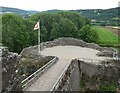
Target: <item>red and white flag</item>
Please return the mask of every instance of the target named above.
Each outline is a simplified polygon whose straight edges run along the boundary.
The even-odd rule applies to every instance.
[[[34,26],[34,30],[40,29],[39,28],[39,22],[36,22],[38,23]]]

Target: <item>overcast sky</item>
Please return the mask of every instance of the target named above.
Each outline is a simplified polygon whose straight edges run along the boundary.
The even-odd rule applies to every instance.
[[[10,7],[22,9],[27,10],[34,10],[41,11],[54,9],[67,10],[85,9],[106,9],[118,7],[118,4],[119,0],[0,0],[0,6]]]

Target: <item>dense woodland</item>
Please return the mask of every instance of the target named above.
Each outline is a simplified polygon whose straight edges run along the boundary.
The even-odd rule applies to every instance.
[[[64,11],[60,11],[58,12],[41,12],[33,15],[29,18],[24,18],[21,16],[16,14],[10,13],[12,14],[3,14],[2,17],[2,42],[3,46],[5,46],[9,47],[10,51],[12,51],[20,53],[23,48],[34,45],[37,45],[38,39],[38,33],[37,29],[36,31],[33,30],[34,26],[40,18],[41,39],[41,42],[43,42],[55,39],[61,37],[71,37],[81,39],[87,42],[96,42],[98,37],[97,33],[91,29],[91,27],[90,20],[82,16],[77,12]]]

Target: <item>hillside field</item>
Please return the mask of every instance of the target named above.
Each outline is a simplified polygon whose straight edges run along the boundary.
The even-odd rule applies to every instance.
[[[92,26],[92,29],[97,32],[97,33],[99,37],[97,42],[99,45],[106,46],[115,46],[113,47],[118,46],[116,47],[120,46],[120,37],[111,31],[103,27],[99,26]]]

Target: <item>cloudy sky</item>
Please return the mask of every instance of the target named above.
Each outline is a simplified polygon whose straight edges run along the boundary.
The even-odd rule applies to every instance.
[[[34,10],[41,11],[55,9],[66,10],[85,9],[105,9],[118,7],[118,4],[119,0],[0,0],[0,6],[10,7],[22,9],[27,10]]]

